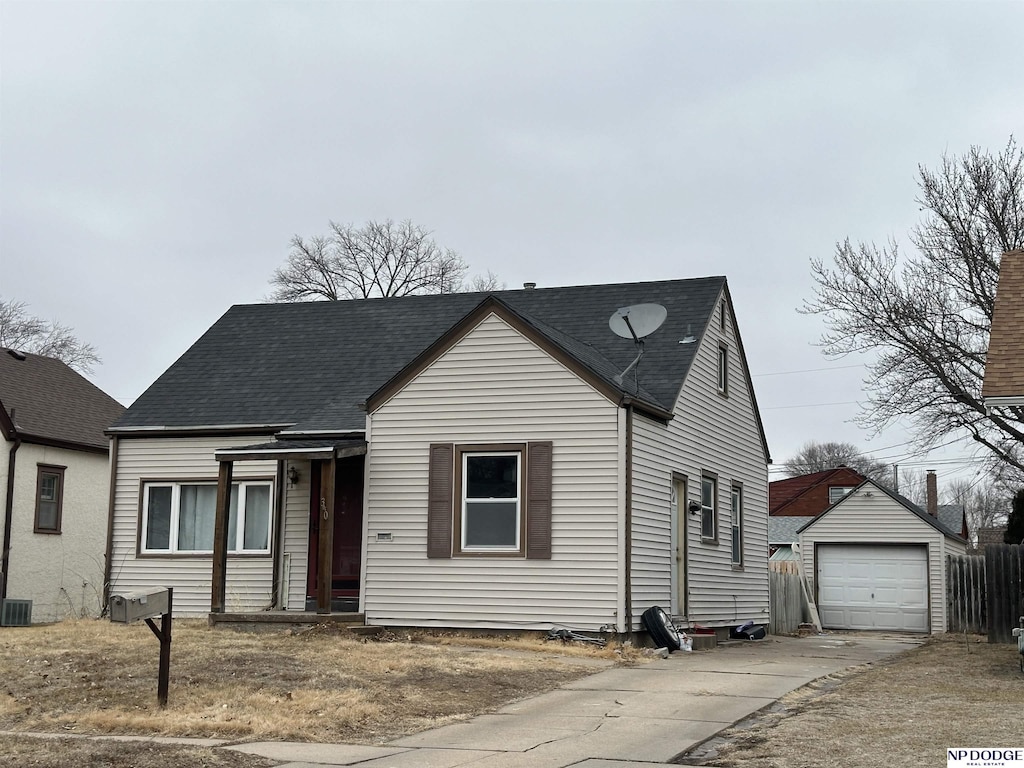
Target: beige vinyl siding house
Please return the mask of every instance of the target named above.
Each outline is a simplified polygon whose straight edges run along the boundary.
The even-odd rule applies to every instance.
[[[717,627],[766,616],[767,451],[724,277],[660,282],[231,308],[111,429],[116,445],[110,581],[116,592],[156,585],[174,586],[176,614],[266,612],[344,613],[369,625],[515,629],[639,630],[644,609],[661,604],[682,620]],[[228,477],[234,484],[265,481],[273,484],[270,542],[265,551],[236,553],[215,538],[212,552],[174,551],[175,521],[186,516],[185,493],[218,494],[216,510],[205,507],[207,525],[229,527]],[[644,337],[642,363],[633,368],[641,344],[611,332],[609,316],[640,303],[664,305],[663,324]],[[701,499],[701,473],[718,478],[718,539],[707,542],[678,501]],[[691,521],[685,568],[675,558],[681,521]],[[743,546],[733,549],[733,497],[741,499]],[[158,520],[165,552],[144,544],[149,518]],[[672,498],[683,474],[690,483]]]
[[[947,554],[963,555],[966,551],[966,542],[906,500],[868,480],[798,531],[803,571],[808,575],[824,627],[841,629],[874,629],[941,633],[947,630],[945,601],[946,559]],[[839,587],[830,591],[824,581],[830,577]]]

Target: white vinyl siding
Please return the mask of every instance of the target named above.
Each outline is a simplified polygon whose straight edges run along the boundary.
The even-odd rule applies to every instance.
[[[740,348],[731,321],[723,332],[719,322],[711,322],[704,333],[674,409],[675,417],[667,425],[638,415],[634,420],[632,571],[632,613],[635,619],[651,605],[660,605],[687,622],[720,627],[747,620],[766,624],[768,617],[767,536],[767,460],[741,354],[728,354],[729,397],[719,395],[719,350],[723,344],[736,351]],[[717,477],[718,541],[702,540],[700,515],[690,515],[687,524],[688,616],[684,617],[676,586],[675,557],[684,550],[675,537],[677,528],[671,498],[673,472],[688,478],[688,501],[701,502],[701,475]],[[729,526],[730,495],[733,484],[743,488],[743,570],[733,568]]]
[[[306,603],[308,568],[310,497],[311,466],[309,461],[289,461],[287,466],[294,466],[298,473],[298,482],[294,485],[286,481],[284,501],[285,508],[283,532],[283,544],[282,583],[283,607],[289,610],[305,610]]]
[[[966,548],[963,542],[944,535],[884,492],[868,483],[846,496],[835,506],[818,518],[800,534],[800,551],[804,572],[811,580],[812,593],[818,596],[819,586],[816,582],[815,551],[822,545],[846,544],[922,546],[927,548],[928,578],[928,596],[930,631],[936,633],[946,631],[945,602],[945,563],[947,554],[963,554]]]
[[[557,624],[590,631],[621,623],[618,562],[621,504],[619,485],[619,408],[497,316],[489,315],[370,416],[373,437],[367,458],[368,474],[364,608],[367,624],[530,629],[548,629]],[[428,453],[430,443],[502,444],[552,440],[552,559],[531,561],[520,555],[440,559],[427,559],[427,513]],[[391,533],[390,541],[378,541],[378,533]]]
[[[174,588],[174,614],[178,616],[203,615],[209,612],[212,572],[212,556],[208,554],[194,555],[137,555],[140,514],[140,488],[144,482],[175,481],[203,481],[216,483],[219,466],[213,455],[216,449],[251,444],[260,438],[228,437],[121,438],[119,442],[116,485],[114,495],[114,534],[111,567],[111,592],[122,592],[157,586]],[[257,611],[270,607],[273,573],[272,556],[229,555],[227,568],[226,609],[230,611]],[[276,471],[276,461],[252,462],[234,462],[233,477],[234,481],[274,478]]]

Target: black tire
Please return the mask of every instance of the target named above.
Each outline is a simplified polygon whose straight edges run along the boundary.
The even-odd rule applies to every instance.
[[[642,623],[658,647],[666,647],[670,652],[677,651],[681,648],[681,639],[678,631],[664,610],[658,606],[653,606],[645,611],[641,617]]]

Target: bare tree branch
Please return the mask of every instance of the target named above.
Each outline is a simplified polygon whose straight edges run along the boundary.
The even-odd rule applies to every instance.
[[[861,453],[855,445],[847,442],[821,442],[811,441],[804,444],[797,453],[781,465],[790,477],[819,472],[845,466],[888,486],[892,485],[890,465],[869,455]]]
[[[330,234],[325,237],[313,237],[306,240],[297,235],[293,237],[287,263],[275,271],[270,281],[274,289],[269,299],[276,301],[332,300],[431,293],[449,293],[460,289],[468,266],[455,251],[439,247],[425,230],[407,221],[397,224],[391,220],[371,221],[360,227],[330,221]]]
[[[909,235],[917,253],[905,258],[894,241],[881,248],[869,243],[852,244],[848,239],[837,244],[833,267],[812,259],[811,268],[817,296],[803,305],[801,312],[824,316],[828,329],[820,341],[825,355],[835,358],[856,352],[876,354],[865,383],[870,397],[857,422],[876,433],[903,417],[914,425],[914,438],[919,447],[931,447],[947,436],[969,436],[988,451],[994,472],[1000,464],[1009,465],[1024,479],[1024,419],[1020,409],[1005,409],[989,413],[982,402],[981,391],[1001,253],[1024,246],[1024,155],[1012,136],[1004,150],[994,155],[974,146],[964,157],[944,157],[937,171],[919,166],[919,198],[924,217]]]
[[[93,365],[102,362],[94,347],[77,339],[71,328],[56,321],[47,321],[28,314],[26,304],[0,298],[0,346],[7,348],[59,359],[71,367],[83,373],[92,373]]]

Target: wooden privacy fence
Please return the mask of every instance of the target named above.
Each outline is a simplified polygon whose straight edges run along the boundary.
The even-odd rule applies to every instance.
[[[1018,625],[1019,616],[1024,615],[1024,585],[1021,580],[1024,569],[1024,549],[1020,545],[986,544],[984,555],[947,556],[947,606],[948,630],[952,632],[970,632],[987,634],[990,643],[1013,643],[1012,629]]]
[[[769,563],[769,633],[774,635],[785,634],[796,634],[803,619],[803,607],[804,601],[797,561],[774,561]]]

